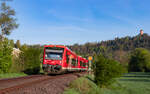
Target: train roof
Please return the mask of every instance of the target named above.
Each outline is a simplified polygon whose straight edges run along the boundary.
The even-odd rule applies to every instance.
[[[67,46],[61,45],[44,45],[44,47],[56,47],[65,48]]]
[[[79,56],[74,52],[66,46],[62,45],[44,45],[44,47],[54,47],[65,48],[73,54],[80,58],[82,58],[82,60],[86,60],[88,59],[81,57],[83,56]]]
[[[76,55],[76,53],[71,50],[66,46],[62,45],[46,45],[43,47],[54,47],[65,48],[71,52]]]

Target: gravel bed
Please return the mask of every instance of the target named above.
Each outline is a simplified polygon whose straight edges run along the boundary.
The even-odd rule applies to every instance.
[[[1,92],[0,94],[62,94],[65,88],[68,87],[69,83],[79,77],[83,75],[75,74],[68,74],[66,75],[62,75],[50,77],[50,76],[46,78],[48,79],[44,80],[41,80],[40,82],[40,79],[38,83],[38,80],[36,83],[32,83],[32,82],[29,84],[24,85],[24,84],[18,88],[13,89],[13,88],[7,91],[8,92],[4,91],[6,92]],[[19,84],[22,81],[18,81]],[[7,83],[8,85],[13,83]],[[1,83],[0,85],[1,87]],[[14,86],[14,83],[13,84]]]

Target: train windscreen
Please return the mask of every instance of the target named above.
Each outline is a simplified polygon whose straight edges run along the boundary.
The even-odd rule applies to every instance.
[[[64,48],[52,47],[46,47],[45,50],[45,59],[58,60],[62,60],[63,56]]]

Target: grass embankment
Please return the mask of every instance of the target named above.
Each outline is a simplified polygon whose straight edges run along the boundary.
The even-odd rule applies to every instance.
[[[97,86],[93,81],[95,80],[91,79],[93,77],[86,76],[84,77],[78,78],[78,79],[73,81],[70,85],[69,88],[67,88],[64,92],[64,94],[98,94],[99,91],[100,93],[100,88],[98,87]]]
[[[27,74],[21,73],[6,73],[4,74],[0,74],[0,79],[3,78],[11,78],[16,77],[27,76]]]
[[[107,88],[101,88],[97,87],[95,83],[90,79],[87,77],[83,77],[76,80],[71,83],[69,87],[64,93],[65,94],[150,94],[150,73],[130,73],[126,74],[122,77],[118,79],[116,83],[113,84]]]

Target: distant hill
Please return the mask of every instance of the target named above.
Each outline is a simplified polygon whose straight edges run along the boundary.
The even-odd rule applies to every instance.
[[[123,54],[123,57],[127,55],[128,53],[132,51],[136,48],[145,48],[150,50],[150,36],[147,34],[146,34],[141,35],[143,36],[139,35],[132,37],[126,36],[128,37],[118,38],[113,39],[115,40],[100,41],[102,42],[92,43],[87,43],[83,45],[75,44],[71,46],[68,47],[78,54],[82,55],[82,56],[86,57],[90,55],[97,55],[101,53],[109,57],[115,58],[116,56],[120,56],[116,58],[120,58]]]

